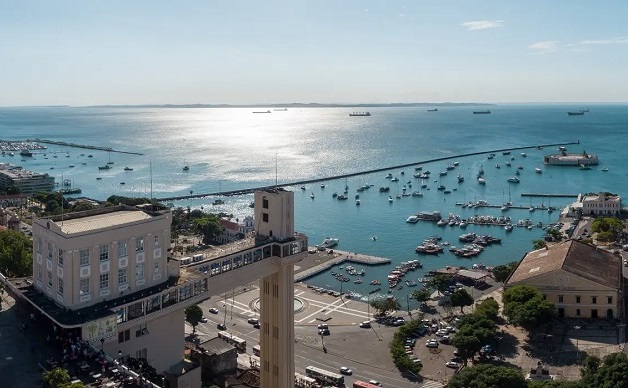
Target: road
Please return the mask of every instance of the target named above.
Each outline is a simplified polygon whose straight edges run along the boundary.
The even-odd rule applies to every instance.
[[[393,367],[369,363],[365,356],[364,341],[351,341],[351,337],[360,337],[372,342],[378,348],[373,350],[390,358],[388,351],[388,342],[395,329],[385,327],[370,330],[348,325],[336,326],[330,326],[331,335],[324,337],[323,341],[328,351],[325,353],[315,324],[296,324],[295,329],[295,371],[304,374],[306,367],[311,365],[336,372],[343,366],[351,368],[354,372],[352,376],[345,377],[345,385],[350,387],[354,380],[360,380],[367,381],[373,379],[382,383],[384,387],[396,387],[433,388],[442,387],[441,383],[430,381],[415,383],[403,378],[399,372]],[[247,305],[236,300],[232,310],[231,300],[227,300],[227,310],[223,306],[225,302],[211,299],[200,304],[208,321],[197,326],[197,333],[206,334],[211,338],[217,335],[217,324],[225,323],[229,331],[235,335],[247,341],[247,353],[252,355],[252,347],[259,343],[259,331],[246,321],[251,317],[258,317],[257,313],[249,309]],[[211,307],[217,307],[220,314],[212,314],[207,311]],[[191,332],[191,327],[185,330]]]

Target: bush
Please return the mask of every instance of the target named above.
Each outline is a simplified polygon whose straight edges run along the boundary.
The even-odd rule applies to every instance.
[[[408,371],[415,374],[419,374],[423,366],[419,363],[416,363],[411,360],[408,354],[406,354],[404,346],[406,339],[411,335],[413,331],[417,329],[422,325],[421,321],[418,318],[417,320],[413,320],[400,327],[394,334],[392,341],[389,345],[390,351],[394,364],[402,371]]]

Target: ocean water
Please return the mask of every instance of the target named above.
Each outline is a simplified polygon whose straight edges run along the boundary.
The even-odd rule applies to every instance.
[[[627,173],[624,152],[628,145],[628,105],[598,105],[587,107],[555,105],[491,106],[492,115],[473,115],[471,107],[439,107],[439,112],[427,112],[425,108],[370,108],[371,117],[350,117],[351,108],[298,108],[264,114],[253,114],[250,108],[202,109],[170,108],[0,108],[0,140],[19,140],[40,138],[113,148],[119,150],[144,153],[140,156],[48,145],[46,158],[40,153],[23,161],[19,155],[0,157],[0,162],[16,164],[28,169],[53,175],[57,180],[70,179],[73,185],[82,189],[82,196],[103,200],[111,195],[148,196],[160,197],[224,191],[299,180],[325,177],[415,162],[433,173],[423,197],[405,197],[388,202],[388,195],[396,196],[409,179],[413,185],[408,191],[419,190],[420,181],[412,177],[414,168],[390,170],[399,183],[387,181],[382,173],[326,181],[326,186],[287,187],[295,191],[296,228],[310,236],[311,246],[328,236],[340,238],[338,249],[387,257],[396,262],[419,258],[425,269],[411,274],[414,281],[428,270],[449,265],[498,264],[520,259],[543,233],[541,229],[517,228],[507,235],[503,228],[471,225],[463,232],[487,233],[504,239],[501,245],[487,247],[481,255],[471,260],[458,258],[448,252],[435,256],[418,256],[413,249],[427,236],[438,234],[453,245],[460,245],[457,237],[463,233],[458,227],[438,227],[432,223],[406,224],[407,216],[422,211],[439,211],[443,214],[453,213],[465,218],[474,214],[503,215],[499,208],[463,209],[455,203],[482,200],[498,206],[510,199],[517,206],[539,205],[564,206],[574,200],[566,198],[525,198],[520,193],[567,193],[610,191],[626,196]],[[482,155],[450,159],[460,165],[439,180],[438,173],[447,167],[448,162],[419,163],[429,159],[504,148],[577,141],[579,145],[568,146],[568,152],[588,152],[599,156],[601,165],[585,171],[574,168],[543,166],[542,155],[556,152],[555,148],[529,149],[525,158],[517,150],[507,157],[498,152],[493,161]],[[226,205],[212,206],[213,197],[176,201],[175,205],[231,213],[237,218],[250,214],[251,195],[224,198]],[[529,218],[534,222],[555,223],[559,213],[511,209],[506,214],[514,220]],[[367,293],[372,279],[384,280],[391,266],[369,267],[362,286],[346,282],[342,288]],[[340,284],[327,272],[309,279],[311,283],[338,289]],[[342,193],[345,185],[349,186],[349,201],[338,201],[332,198],[332,192]],[[375,187],[360,193],[361,206],[355,206],[356,188],[368,183]],[[520,164],[520,184],[509,184],[507,180]],[[479,185],[474,177],[481,167],[485,170],[486,186]],[[584,116],[567,116],[567,110],[590,108]],[[453,192],[447,195],[435,189],[440,182]],[[109,160],[114,162],[112,170],[99,171]],[[379,186],[388,186],[392,189],[386,195],[378,192]],[[411,289],[406,287],[396,294],[404,298]],[[465,177],[465,183],[458,184],[455,176],[459,173]],[[510,168],[504,165],[511,155],[515,157]],[[534,167],[543,168],[543,174],[534,174]],[[184,173],[182,166],[190,165],[190,171]],[[124,166],[135,169],[125,173]]]

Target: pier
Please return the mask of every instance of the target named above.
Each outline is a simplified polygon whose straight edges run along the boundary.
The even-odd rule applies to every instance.
[[[545,193],[547,194],[537,193],[521,193],[522,198],[523,197],[546,197],[553,198],[551,197],[560,198],[577,198],[579,194],[551,194]]]
[[[557,143],[525,146],[468,153],[431,159],[399,165],[351,173],[337,175],[329,177],[317,178],[283,183],[252,188],[218,192],[175,196],[170,197],[154,198],[158,201],[172,201],[199,198],[214,196],[231,196],[236,195],[251,194],[256,191],[268,189],[276,187],[297,186],[307,184],[316,183],[358,176],[387,171],[401,168],[417,166],[423,164],[452,160],[458,158],[501,152],[532,149],[580,144],[579,140],[574,142]]]
[[[96,150],[111,152],[126,154],[139,155],[144,155],[143,153],[133,152],[127,151],[115,150],[110,147],[103,147],[87,145],[83,145],[74,143],[70,143],[61,141],[56,141],[44,139],[40,139],[36,138],[37,139],[27,139],[26,142],[32,142],[48,144],[63,146],[77,148]]]
[[[323,251],[319,252],[332,257],[332,258],[321,263],[294,274],[294,282],[300,282],[319,273],[327,270],[334,266],[347,262],[352,262],[365,265],[371,265],[369,266],[387,264],[391,263],[391,259],[347,252],[334,250],[334,254],[329,255]]]

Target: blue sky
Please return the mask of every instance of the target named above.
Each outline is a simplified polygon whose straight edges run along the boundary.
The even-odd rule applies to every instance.
[[[348,103],[423,102],[628,102],[628,22],[628,1],[543,0],[511,1],[426,1],[350,1],[328,0],[306,1],[81,1],[22,1],[0,2],[0,106],[41,105],[230,103],[234,104],[296,102]]]

